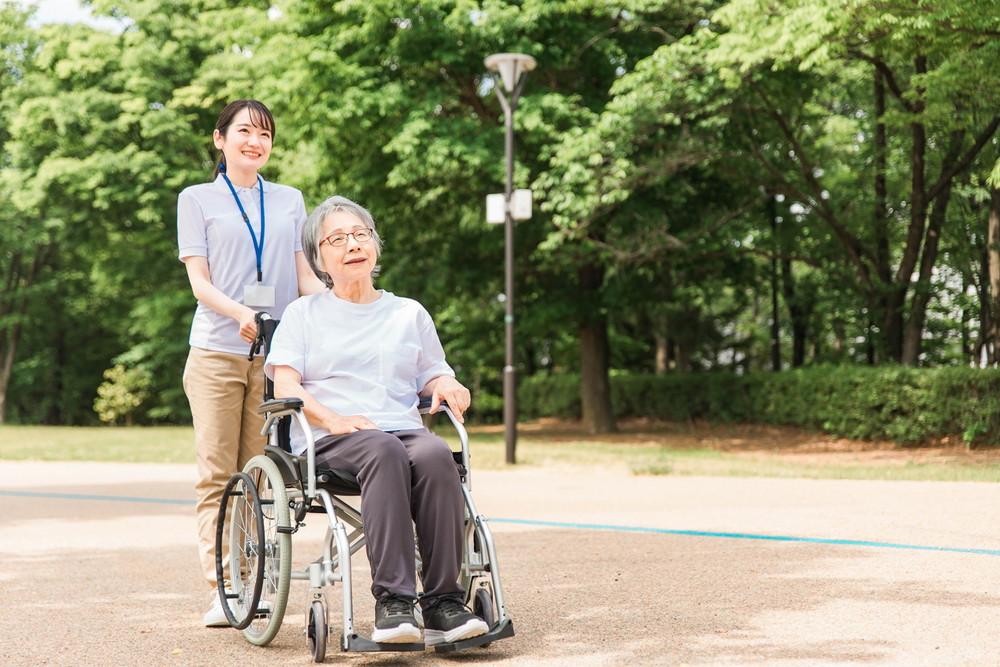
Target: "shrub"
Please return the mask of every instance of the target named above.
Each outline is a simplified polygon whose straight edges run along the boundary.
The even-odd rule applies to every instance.
[[[904,444],[918,443],[947,436],[962,438],[969,446],[1000,443],[1000,369],[818,366],[775,373],[734,374],[721,372],[659,376],[632,374],[613,374],[611,378],[612,404],[616,417],[647,417],[675,421],[699,418],[713,422],[747,422],[799,426],[855,439],[885,439]],[[579,375],[569,374],[524,378],[519,388],[519,411],[522,418],[556,417],[581,418]]]
[[[152,374],[142,367],[127,368],[122,363],[104,371],[105,381],[97,389],[98,396],[94,401],[94,408],[102,422],[115,426],[124,417],[125,425],[131,426],[135,412],[149,396],[152,383]]]

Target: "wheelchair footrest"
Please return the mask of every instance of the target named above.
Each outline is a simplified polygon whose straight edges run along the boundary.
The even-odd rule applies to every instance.
[[[368,638],[355,634],[349,636],[343,650],[349,652],[384,652],[423,651],[425,647],[424,643],[420,642],[414,643],[381,643],[375,642]]]
[[[483,635],[452,643],[440,644],[434,646],[435,651],[439,653],[448,653],[466,649],[485,645],[497,640],[510,637],[514,635],[514,631],[512,621],[508,618],[500,624],[493,630]]]

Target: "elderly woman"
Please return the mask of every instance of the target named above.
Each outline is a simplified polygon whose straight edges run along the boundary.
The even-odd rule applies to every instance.
[[[301,398],[314,436],[317,466],[349,470],[358,477],[376,607],[374,642],[419,642],[420,632],[414,613],[416,590],[414,522],[422,558],[424,593],[420,599],[427,645],[453,642],[484,634],[489,627],[463,605],[464,592],[457,582],[463,545],[463,499],[455,463],[447,443],[423,427],[418,410],[419,396],[432,397],[431,413],[445,400],[460,421],[470,402],[470,392],[454,378],[430,316],[419,303],[373,287],[382,246],[372,216],[364,207],[337,195],[320,204],[307,219],[302,231],[304,256],[329,291],[301,298],[288,306],[275,333],[264,371],[274,380],[276,396]],[[293,452],[300,454],[306,449],[302,433],[293,436]]]

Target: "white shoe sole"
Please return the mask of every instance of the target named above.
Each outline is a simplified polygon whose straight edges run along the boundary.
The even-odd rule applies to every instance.
[[[215,605],[204,615],[203,622],[206,627],[232,627],[226,616],[224,611],[220,605]],[[258,606],[255,616],[256,618],[265,617],[271,613],[271,606],[269,602],[261,601]],[[245,614],[241,611],[236,614],[238,618]]]
[[[225,614],[225,613],[221,607],[214,607],[204,615],[203,622],[205,627],[230,627],[231,625]]]
[[[415,643],[420,641],[421,634],[419,629],[411,624],[406,623],[394,628],[384,629],[375,629],[371,638],[375,643]]]
[[[430,646],[446,643],[451,643],[479,636],[485,634],[489,629],[485,622],[479,619],[472,619],[463,625],[448,631],[429,629],[425,629],[424,637],[425,645]]]

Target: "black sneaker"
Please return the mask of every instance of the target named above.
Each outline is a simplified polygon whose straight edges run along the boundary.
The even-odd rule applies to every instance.
[[[376,603],[376,620],[372,640],[378,643],[412,643],[420,641],[420,630],[414,615],[413,603],[412,599],[394,595],[388,594],[381,597]]]
[[[485,634],[489,629],[486,623],[482,619],[470,612],[468,608],[455,599],[451,598],[441,598],[431,606],[423,611],[425,645],[430,646],[445,643],[451,643]]]

